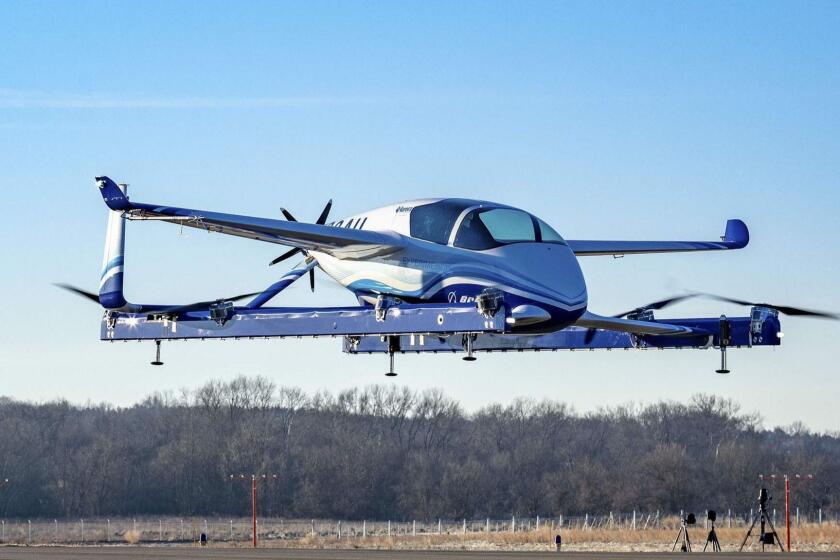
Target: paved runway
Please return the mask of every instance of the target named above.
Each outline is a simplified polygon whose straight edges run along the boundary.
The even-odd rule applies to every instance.
[[[283,560],[360,560],[364,559],[383,560],[476,560],[480,559],[499,560],[520,560],[558,558],[574,560],[661,560],[667,556],[681,556],[677,553],[534,552],[456,551],[414,551],[307,549],[273,549],[170,547],[121,546],[117,547],[0,547],[0,560],[23,560],[36,559],[57,560],[137,560],[170,559],[196,560],[232,558],[250,560],[274,559]],[[732,553],[704,554],[704,557],[729,557],[742,556],[754,560],[780,559],[779,553]],[[796,557],[811,560],[840,560],[840,553],[785,553],[784,558]]]

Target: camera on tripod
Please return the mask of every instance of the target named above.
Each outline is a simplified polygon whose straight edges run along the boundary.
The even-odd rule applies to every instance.
[[[694,513],[690,513],[683,519],[683,523],[687,525],[694,525],[696,522],[696,518]]]
[[[770,496],[766,488],[761,488],[759,494],[759,504],[761,508],[766,508],[767,502],[773,498]]]

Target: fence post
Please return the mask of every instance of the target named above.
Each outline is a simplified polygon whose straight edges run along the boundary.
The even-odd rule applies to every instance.
[[[32,545],[31,544],[31,520],[28,520],[28,544]]]
[[[2,538],[0,538],[4,543],[5,545],[5,539],[6,541],[5,534],[5,520],[0,521],[0,525],[2,525]]]
[[[387,529],[387,536],[390,537],[391,535],[391,522],[392,521],[388,520]]]
[[[412,536],[415,537],[416,537],[416,520],[413,520],[412,527]]]
[[[489,516],[486,520],[486,533],[490,534],[490,521]]]
[[[438,526],[438,535],[441,535],[442,523],[441,525],[441,520],[439,517]]]
[[[58,526],[57,519],[54,519],[55,533],[55,542],[58,543]]]
[[[183,541],[184,537],[183,528],[183,519],[181,519],[180,522],[180,527],[179,540],[182,541]]]
[[[818,513],[818,524],[821,525],[822,523],[822,508],[819,508]]]
[[[800,518],[799,507],[797,507],[796,510],[796,523],[798,529],[800,525]]]
[[[110,521],[110,519],[107,519],[107,534],[106,538],[107,542],[110,542],[111,538]]]
[[[366,520],[363,520],[363,536],[365,539],[367,535],[366,532]]]
[[[315,519],[311,520],[311,535],[314,536],[315,534],[315,527],[314,520]]]
[[[728,528],[730,528],[732,527],[731,520],[731,509],[729,509],[727,513],[727,520]]]

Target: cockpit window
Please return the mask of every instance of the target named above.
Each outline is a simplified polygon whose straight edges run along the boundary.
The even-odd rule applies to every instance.
[[[537,217],[537,221],[539,225],[541,236],[541,240],[544,242],[558,242],[564,244],[566,244],[565,240],[553,228],[543,221]]]
[[[453,227],[457,219],[464,210],[469,207],[472,203],[463,200],[451,199],[415,207],[411,210],[410,219],[410,233],[412,237],[434,242],[443,245],[447,244]]]
[[[533,242],[537,240],[537,233],[534,221],[530,215],[522,211],[504,208],[492,208],[490,209],[477,209],[469,213],[462,221],[454,241],[455,246],[473,250],[484,250],[507,244],[519,242]]]

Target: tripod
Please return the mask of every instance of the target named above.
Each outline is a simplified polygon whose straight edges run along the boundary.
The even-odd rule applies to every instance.
[[[691,552],[691,544],[689,535],[687,529],[687,520],[682,518],[679,532],[672,548],[672,552],[676,550],[677,544],[682,538],[682,543],[680,549],[683,552]],[[693,513],[688,515],[693,518]]]
[[[782,552],[785,550],[769,516],[767,510],[767,502],[769,498],[768,493],[766,488],[761,488],[759,496],[759,510],[754,517],[746,535],[738,551],[742,551],[756,524],[756,522],[760,522],[760,540],[763,552],[766,544],[777,544]],[[771,532],[766,532],[765,527],[766,524],[770,526]]]
[[[705,543],[703,548],[703,552],[705,552],[708,545],[712,542],[712,552],[720,552],[721,548],[715,529],[714,520],[711,520],[711,529],[708,534],[706,543]]]

